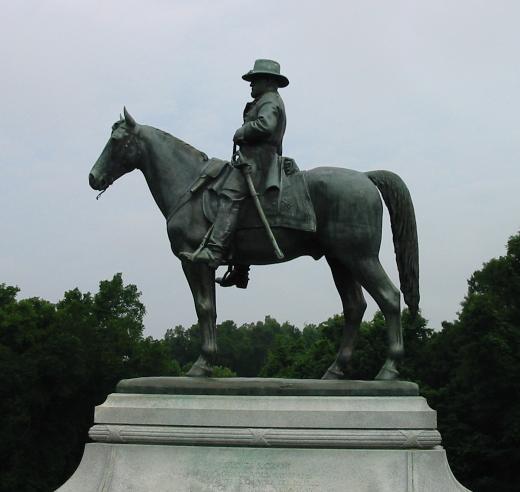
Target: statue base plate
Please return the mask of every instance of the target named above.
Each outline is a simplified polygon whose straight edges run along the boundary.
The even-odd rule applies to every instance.
[[[304,379],[260,378],[202,378],[180,377],[147,377],[122,380],[117,384],[116,393],[162,394],[237,395],[294,396],[419,396],[418,384],[412,382],[404,381],[326,380]]]
[[[95,410],[95,423],[89,433],[93,443],[87,444],[82,462],[70,480],[60,488],[59,492],[186,491],[336,491],[446,492],[467,490],[458,483],[451,473],[436,425],[436,414],[417,393],[414,383],[386,382],[267,380],[166,378],[141,378],[121,382],[116,392]],[[313,385],[318,385],[319,395],[310,394]],[[366,397],[367,387],[376,395]],[[204,387],[207,394],[198,394]],[[406,390],[409,396],[399,396]]]

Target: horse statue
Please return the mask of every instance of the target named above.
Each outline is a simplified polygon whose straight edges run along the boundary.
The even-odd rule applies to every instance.
[[[324,256],[328,263],[342,303],[345,322],[338,354],[321,379],[343,379],[352,354],[354,342],[366,307],[362,287],[373,297],[384,316],[387,334],[387,358],[375,379],[389,380],[398,379],[397,363],[404,353],[400,306],[400,293],[386,274],[378,259],[382,229],[382,197],[389,211],[401,290],[412,315],[418,311],[419,293],[418,243],[414,209],[408,189],[399,176],[387,171],[360,172],[336,167],[320,167],[306,171],[297,171],[304,174],[316,219],[315,231],[309,231],[273,226],[273,233],[284,255],[283,259],[277,258],[263,228],[246,228],[237,230],[234,242],[233,264],[254,265],[274,264],[306,255],[318,259]],[[116,179],[135,169],[140,169],[159,208],[167,222],[167,231],[173,253],[178,257],[180,252],[196,250],[211,226],[202,204],[204,185],[195,190],[193,184],[199,182],[209,159],[204,153],[164,131],[137,123],[125,108],[123,117],[113,125],[111,136],[89,174],[89,184],[95,190],[104,192]],[[202,337],[201,353],[187,375],[195,377],[209,376],[217,351],[216,328],[215,269],[205,264],[182,261],[182,267],[192,293]]]

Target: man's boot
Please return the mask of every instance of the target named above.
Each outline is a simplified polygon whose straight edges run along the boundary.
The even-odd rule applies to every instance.
[[[226,272],[223,277],[217,277],[214,281],[223,287],[228,287],[235,286],[243,289],[247,288],[248,283],[249,279],[249,273],[250,265],[236,265],[233,267],[230,266]]]
[[[224,261],[231,238],[235,230],[241,201],[232,199],[221,195],[218,212],[209,238],[205,246],[196,250],[194,253],[182,252],[178,255],[182,258],[193,262],[202,263],[207,263],[211,268],[216,268]]]

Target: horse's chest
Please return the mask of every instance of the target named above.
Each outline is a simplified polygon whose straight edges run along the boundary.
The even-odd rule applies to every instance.
[[[200,199],[189,203],[170,219],[167,225],[167,231],[172,250],[176,253],[188,249],[196,249],[200,243],[201,239],[207,232],[209,225],[204,217],[202,209],[202,205]]]

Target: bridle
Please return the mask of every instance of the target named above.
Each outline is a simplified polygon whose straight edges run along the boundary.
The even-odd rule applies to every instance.
[[[139,160],[142,154],[140,146],[137,140],[137,136],[133,133],[129,133],[129,137],[125,139],[123,144],[122,142],[122,150],[123,154],[128,148],[131,142],[136,150],[136,154],[135,160]],[[105,193],[108,188],[116,179],[112,179],[109,183],[96,197],[97,201],[103,193]],[[121,166],[123,169],[125,174],[132,171],[138,166],[128,167],[123,164]],[[113,139],[111,136],[111,140],[117,141],[117,139]]]

